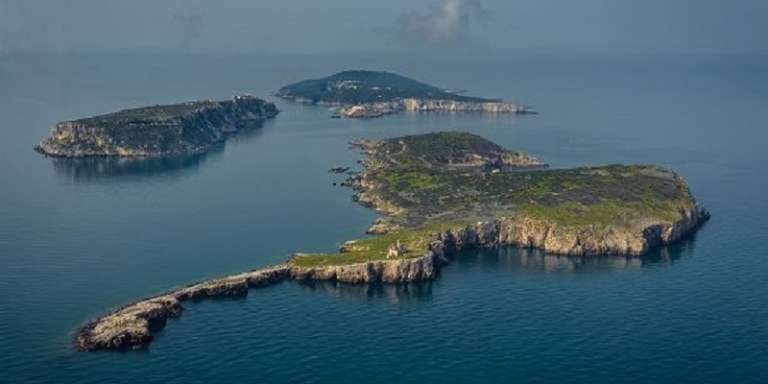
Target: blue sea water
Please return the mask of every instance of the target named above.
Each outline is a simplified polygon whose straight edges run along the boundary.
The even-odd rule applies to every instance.
[[[451,58],[408,55],[183,56],[163,55],[0,55],[0,383],[212,383],[253,382],[338,383],[419,382],[759,383],[768,378],[768,226],[767,171],[768,57],[740,55],[571,55],[524,54]],[[350,139],[383,137],[439,130],[467,130],[514,149],[525,149],[556,167],[613,163],[654,163],[678,170],[714,217],[694,237],[641,258],[567,258],[511,248],[462,252],[433,282],[395,286],[361,286],[289,283],[250,292],[247,298],[193,303],[181,318],[170,321],[147,350],[115,353],[77,353],[70,340],[78,325],[108,309],[180,284],[279,261],[296,251],[329,251],[362,234],[375,215],[351,201],[351,191],[331,184],[342,179],[326,171],[333,166],[353,165],[360,155],[346,147]],[[365,121],[330,119],[328,109],[278,102],[282,114],[259,129],[234,138],[208,156],[142,161],[49,159],[31,150],[55,122],[129,107],[204,98],[225,98],[240,91],[266,96],[285,83],[349,68],[388,69],[448,88],[468,90],[472,94],[524,101],[542,113],[535,116],[506,117],[468,114],[401,115]]]

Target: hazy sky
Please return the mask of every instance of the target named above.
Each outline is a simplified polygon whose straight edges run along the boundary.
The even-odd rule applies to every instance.
[[[372,51],[427,48],[448,50],[464,47],[507,49],[696,52],[768,52],[768,0],[423,0],[278,0],[133,0],[117,1],[95,0],[0,0],[0,52],[27,51],[69,52],[73,51],[248,52],[287,52]]]

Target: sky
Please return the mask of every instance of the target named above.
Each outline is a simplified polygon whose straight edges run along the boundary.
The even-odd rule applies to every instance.
[[[198,0],[0,0],[0,53],[19,52],[212,52],[239,53],[301,53],[412,50],[454,50],[458,48],[556,51],[768,53],[768,0],[418,0],[220,0],[216,1]]]

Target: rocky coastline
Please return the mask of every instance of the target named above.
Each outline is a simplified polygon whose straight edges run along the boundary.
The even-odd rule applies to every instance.
[[[339,115],[349,118],[374,118],[402,112],[476,112],[496,114],[536,114],[537,112],[523,105],[500,101],[463,101],[439,99],[424,99],[409,98],[386,102],[378,102],[354,104],[341,107],[337,110]]]
[[[126,305],[91,321],[76,332],[74,343],[77,349],[83,351],[133,349],[148,345],[153,339],[152,332],[165,326],[168,319],[179,317],[184,312],[183,302],[213,298],[245,296],[251,288],[267,287],[287,280],[304,281],[334,281],[342,283],[401,283],[422,281],[433,279],[437,274],[439,265],[445,260],[443,249],[436,244],[433,249],[426,250],[423,256],[414,258],[369,262],[346,265],[307,267],[292,265],[289,259],[286,263],[195,283]]]
[[[181,316],[184,310],[182,302],[212,298],[246,296],[249,289],[266,287],[290,280],[299,282],[328,281],[351,284],[387,283],[392,284],[431,280],[437,277],[440,267],[448,263],[451,256],[464,249],[475,247],[514,246],[540,248],[548,252],[566,255],[616,255],[635,256],[643,254],[651,247],[669,244],[678,240],[704,223],[709,217],[708,212],[700,208],[685,215],[686,219],[668,226],[650,226],[641,235],[626,233],[607,233],[597,237],[577,232],[572,232],[547,223],[504,218],[452,227],[432,234],[422,256],[412,258],[388,259],[342,265],[306,266],[293,265],[291,258],[286,263],[200,282],[144,299],[122,307],[89,322],[76,333],[74,341],[76,348],[81,351],[122,350],[147,346],[153,339],[152,333],[166,325],[167,320]]]
[[[414,112],[477,112],[501,114],[536,114],[533,110],[523,105],[503,101],[498,99],[466,96],[403,76],[383,71],[347,70],[322,78],[305,80],[285,86],[276,91],[275,96],[288,100],[301,103],[336,107],[335,117],[360,118],[374,118],[407,111]]]
[[[124,110],[113,113],[82,119],[57,123],[52,129],[50,136],[36,146],[35,150],[48,156],[80,158],[85,157],[153,157],[198,154],[206,152],[212,147],[222,142],[229,136],[242,130],[257,127],[265,120],[275,117],[279,112],[274,104],[252,96],[245,95],[222,101],[197,101],[178,104],[154,106]]]
[[[358,141],[353,145],[364,150],[363,171],[350,177],[356,201],[383,214],[369,231],[377,236],[345,242],[336,253],[297,253],[281,264],[195,283],[126,305],[89,322],[76,333],[74,342],[77,349],[85,351],[140,348],[152,342],[152,333],[183,313],[183,303],[192,300],[247,295],[249,289],[269,286],[286,281],[307,282],[328,281],[346,284],[398,284],[432,280],[438,276],[440,267],[459,251],[475,247],[513,246],[539,249],[554,254],[572,256],[641,256],[653,248],[670,244],[692,233],[710,218],[710,213],[696,202],[683,179],[672,171],[645,165],[618,165],[550,170],[538,159],[523,152],[511,151],[478,136],[460,132],[440,132],[381,140]]]
[[[538,248],[548,253],[571,256],[596,256],[605,255],[640,256],[655,247],[671,244],[694,231],[710,218],[710,213],[695,201],[683,179],[672,171],[651,166],[635,166],[599,167],[570,170],[547,170],[547,165],[525,153],[506,150],[472,135],[461,133],[438,133],[386,140],[362,140],[353,142],[352,146],[362,149],[366,157],[362,162],[364,170],[347,180],[355,192],[354,200],[384,216],[375,221],[368,232],[381,235],[427,220],[447,221],[461,216],[464,223],[473,216],[479,219],[474,228],[457,232],[478,237],[471,243],[483,246],[512,246]],[[407,173],[413,177],[422,173],[433,179],[437,171],[449,174],[462,173],[458,179],[449,179],[448,191],[461,198],[459,190],[467,184],[487,184],[481,189],[469,189],[463,193],[472,197],[473,210],[464,211],[454,208],[435,208],[442,194],[426,195],[414,203],[414,196],[425,190],[435,190],[436,186],[392,184],[392,175]],[[614,174],[606,187],[617,188],[602,198],[613,202],[615,192],[621,198],[628,199],[628,186],[636,182],[643,193],[638,198],[640,205],[629,205],[631,209],[610,207],[609,218],[597,217],[593,220],[564,220],[562,211],[549,212],[564,207],[586,217],[591,206],[601,206],[590,189],[599,189],[590,179],[605,179]],[[519,199],[514,190],[530,188],[531,180],[521,184],[509,183],[498,176],[529,180],[534,176],[546,176],[548,190],[541,191],[539,196],[526,193]],[[509,196],[495,195],[497,200],[510,199],[508,208],[496,201],[486,209],[486,201],[477,202],[475,196],[486,192],[483,188],[497,188],[495,182],[508,189]],[[447,147],[460,148],[463,143],[473,150],[433,156],[439,145],[417,154],[422,141],[437,143],[446,139]],[[660,190],[659,199],[667,199],[666,212],[653,212],[657,201],[648,201],[648,188]],[[584,182],[588,206],[578,200],[586,198],[582,193],[565,196],[570,191],[564,190],[553,181],[560,182],[575,191],[575,182]],[[402,162],[413,164],[419,161],[425,162],[426,168],[403,167]],[[545,214],[539,209],[539,204],[543,205]],[[572,179],[574,172],[580,175]]]

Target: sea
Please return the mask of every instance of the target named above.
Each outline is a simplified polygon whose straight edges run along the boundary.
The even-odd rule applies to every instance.
[[[486,55],[395,53],[286,54],[110,54],[104,53],[4,54],[0,60],[0,383],[504,383],[764,383],[768,381],[768,171],[768,56],[744,54],[537,53],[518,51]],[[183,284],[282,261],[295,252],[334,251],[343,241],[360,237],[377,215],[352,201],[352,191],[338,185],[345,177],[327,171],[336,166],[359,168],[360,153],[347,145],[353,139],[390,137],[437,131],[470,131],[512,149],[527,151],[555,167],[625,163],[654,164],[673,169],[685,177],[698,201],[712,212],[712,219],[690,238],[642,257],[573,258],[514,248],[469,250],[456,255],[433,282],[399,285],[282,284],[249,292],[248,297],[191,302],[181,318],[170,320],[148,348],[121,352],[77,353],[71,340],[78,327],[115,307]],[[276,102],[280,116],[233,138],[205,155],[162,159],[54,159],[32,151],[56,122],[135,107],[201,99],[223,99],[246,92]],[[511,116],[480,114],[403,114],[368,120],[332,119],[328,107],[295,104],[271,97],[280,86],[303,79],[325,76],[346,69],[388,70],[472,95],[502,98],[531,105],[539,115]]]

